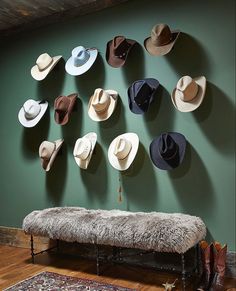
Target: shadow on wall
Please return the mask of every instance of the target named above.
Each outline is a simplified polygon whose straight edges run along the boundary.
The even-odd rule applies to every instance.
[[[65,142],[64,142],[53,163],[52,167],[49,172],[45,172],[46,186],[46,191],[50,200],[53,204],[53,206],[60,206],[65,187],[65,183],[67,178],[67,146]]]
[[[206,136],[214,147],[221,152],[225,154],[231,154],[235,152],[234,144],[234,140],[231,135],[234,133],[235,121],[235,109],[234,105],[225,93],[212,83],[207,82],[206,94],[203,102],[201,106],[194,112],[194,116],[200,127]]]
[[[23,132],[21,142],[21,148],[24,158],[31,160],[32,159],[38,159],[39,157],[39,147],[41,143],[45,140],[47,140],[49,130],[50,122],[50,114],[49,107],[42,118],[36,126],[32,128],[26,128],[22,126],[23,128]]]
[[[54,106],[54,101],[58,96],[62,95],[62,90],[64,82],[65,74],[65,63],[64,59],[63,59],[58,62],[58,63],[45,79],[41,81],[38,81],[37,91],[37,95],[38,99],[43,99],[47,100],[51,108],[52,107]]]
[[[79,94],[82,98],[86,98],[87,102],[87,104],[90,98],[93,94],[95,89],[98,88],[103,88],[104,84],[105,76],[105,69],[103,60],[99,52],[97,58],[95,62],[89,70],[83,74],[75,77],[75,80],[76,84]]]
[[[189,75],[192,77],[203,75],[208,76],[210,72],[209,60],[210,56],[206,55],[201,45],[196,39],[189,35],[185,33],[181,33],[178,40],[177,40],[173,49],[170,53],[166,55],[167,59],[179,75],[181,77],[184,75]]]

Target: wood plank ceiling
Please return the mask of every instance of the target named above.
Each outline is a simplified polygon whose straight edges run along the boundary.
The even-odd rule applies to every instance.
[[[80,15],[88,14],[103,9],[128,1],[129,0],[0,0],[0,37],[7,36],[18,32],[36,28],[44,25]]]

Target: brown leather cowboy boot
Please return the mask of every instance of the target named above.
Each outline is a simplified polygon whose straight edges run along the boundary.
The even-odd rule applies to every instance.
[[[226,263],[227,245],[223,245],[223,247],[220,243],[216,242],[213,245],[214,253],[214,275],[212,283],[210,289],[210,291],[223,291],[224,289],[224,280]]]
[[[201,241],[199,245],[200,247],[201,256],[202,268],[202,273],[201,277],[200,282],[197,289],[199,291],[208,291],[210,287],[212,279],[213,271],[213,246],[212,242],[210,245],[205,241]]]

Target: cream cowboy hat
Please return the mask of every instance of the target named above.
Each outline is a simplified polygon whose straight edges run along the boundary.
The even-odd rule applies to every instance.
[[[63,56],[58,56],[52,57],[47,53],[43,53],[38,57],[36,61],[36,65],[31,68],[31,74],[34,79],[38,81],[43,80],[49,73],[59,61],[62,57]]]
[[[19,111],[18,116],[19,121],[23,126],[28,128],[33,127],[38,123],[45,113],[47,109],[48,105],[48,102],[43,100],[44,101],[36,101],[32,99],[28,99],[23,105]]]
[[[80,75],[88,71],[95,61],[97,57],[99,51],[95,48],[87,48],[87,49],[82,46],[78,46],[72,50],[71,56],[67,61],[65,67],[67,73],[74,76]]]
[[[118,98],[118,94],[116,91],[112,90],[104,90],[100,88],[99,88],[94,91],[94,93],[90,98],[88,108],[88,114],[91,119],[95,121],[103,121],[108,119],[112,114],[115,109],[117,102]]]
[[[39,149],[39,156],[41,160],[41,164],[43,168],[45,171],[49,171],[50,170],[58,152],[60,149],[62,145],[64,140],[62,139],[60,139],[53,142],[47,141],[43,141],[40,146]]]
[[[116,137],[111,143],[108,150],[108,158],[111,165],[116,169],[122,171],[127,170],[133,162],[138,150],[139,143],[139,139],[137,134],[133,133],[126,133]]]
[[[171,98],[174,105],[179,111],[184,112],[188,112],[193,111],[198,108],[201,104],[205,95],[206,87],[206,78],[203,76],[193,78],[189,76],[183,76],[178,82],[175,89],[173,90]]]
[[[83,169],[87,169],[88,166],[92,156],[93,151],[95,147],[97,139],[97,134],[93,132],[90,132],[81,138],[77,139],[77,140],[74,147],[73,153],[75,160],[79,167]]]

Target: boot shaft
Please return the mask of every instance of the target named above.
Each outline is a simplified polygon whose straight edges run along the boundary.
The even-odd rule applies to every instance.
[[[224,276],[225,274],[226,262],[227,246],[226,244],[222,246],[220,243],[216,242],[213,245],[214,264],[214,272],[215,272],[221,275],[219,276]]]

